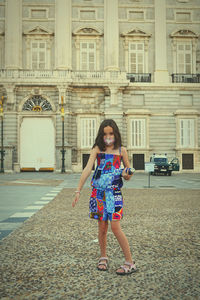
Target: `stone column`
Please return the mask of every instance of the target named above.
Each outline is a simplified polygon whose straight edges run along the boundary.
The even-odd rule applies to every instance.
[[[169,82],[169,74],[167,68],[167,50],[166,29],[166,0],[155,0],[155,53],[155,69],[154,78],[155,82],[162,83],[166,82],[165,83]]]
[[[66,70],[72,69],[71,61],[72,59],[72,45],[71,38],[72,34],[71,29],[71,15],[72,7],[71,0],[56,0],[55,3],[55,69]]]
[[[22,4],[21,0],[6,0],[5,11],[5,68],[10,69],[18,69],[22,67]]]
[[[119,32],[118,11],[118,0],[104,0],[104,69],[107,71],[118,71],[119,69]]]

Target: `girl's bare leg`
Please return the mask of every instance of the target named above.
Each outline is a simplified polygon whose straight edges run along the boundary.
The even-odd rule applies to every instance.
[[[98,233],[98,238],[99,242],[100,250],[101,257],[107,257],[106,254],[107,238],[108,222],[109,221],[103,221],[99,220],[98,223],[99,230]],[[100,268],[105,269],[105,267],[106,266],[103,265],[99,266]]]
[[[124,254],[125,258],[126,261],[130,263],[134,263],[133,262],[132,258],[128,241],[124,233],[121,228],[120,223],[121,222],[117,220],[115,221],[111,221],[111,227],[112,231],[117,239]],[[123,272],[123,270],[121,269],[119,269],[118,272]]]

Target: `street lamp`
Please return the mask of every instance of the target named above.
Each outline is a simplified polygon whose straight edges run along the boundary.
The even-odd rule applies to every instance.
[[[1,157],[1,167],[0,172],[3,173],[4,171],[4,155],[5,153],[3,143],[3,119],[4,115],[3,108],[3,104],[4,96],[2,96],[0,102],[0,109],[1,125],[1,151],[0,149]]]
[[[62,164],[61,173],[65,173],[65,154],[66,150],[64,148],[64,115],[65,115],[64,111],[63,100],[63,96],[61,96],[61,112],[62,128],[62,147],[61,151],[62,155]]]

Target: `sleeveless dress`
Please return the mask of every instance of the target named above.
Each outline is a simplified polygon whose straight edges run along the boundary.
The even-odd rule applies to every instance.
[[[118,220],[122,219],[123,215],[123,199],[121,191],[123,184],[122,177],[120,173],[121,160],[122,158],[121,154],[119,155],[104,153],[97,153],[97,166],[91,181],[92,191],[89,204],[89,217],[94,219],[106,221]]]

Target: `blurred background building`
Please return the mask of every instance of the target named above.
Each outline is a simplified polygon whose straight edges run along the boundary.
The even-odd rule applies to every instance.
[[[200,0],[0,0],[0,79],[1,113],[1,151],[5,150],[4,163],[5,171],[36,170],[61,170],[61,149],[65,149],[65,171],[81,171],[86,163],[100,123],[104,118],[112,118],[117,122],[122,135],[123,145],[127,147],[131,164],[138,170],[144,170],[144,162],[149,160],[152,153],[167,154],[169,158],[179,157],[181,171],[200,172],[200,4]],[[61,137],[64,126],[64,145]]]

